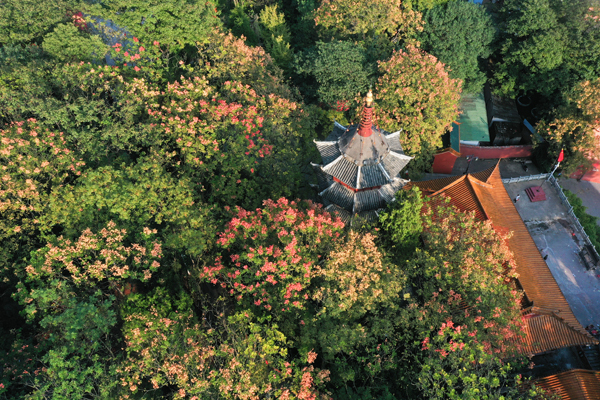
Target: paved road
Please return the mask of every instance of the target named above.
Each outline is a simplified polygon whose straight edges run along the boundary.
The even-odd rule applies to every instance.
[[[597,183],[585,181],[578,181],[574,179],[560,179],[559,184],[565,189],[567,189],[574,193],[581,199],[584,206],[587,207],[587,213],[594,216],[598,217],[597,223],[600,225],[600,183]]]

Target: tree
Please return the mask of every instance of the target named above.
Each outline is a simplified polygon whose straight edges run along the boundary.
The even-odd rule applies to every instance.
[[[576,85],[567,95],[563,105],[554,110],[554,119],[550,121],[543,120],[538,123],[536,130],[545,142],[536,141],[535,145],[537,149],[544,149],[546,155],[544,159],[551,164],[557,159],[562,148],[565,152],[565,160],[562,164],[563,170],[567,173],[575,172],[580,166],[590,167],[594,160],[600,159],[600,143],[597,135],[600,118],[600,106],[597,99],[600,92],[600,77],[592,81],[583,81]]]
[[[7,0],[0,3],[0,45],[13,44],[24,44],[35,43],[40,44],[44,36],[55,28],[58,24],[63,23],[72,22],[72,17],[77,13],[80,0]]]
[[[385,211],[379,214],[379,222],[384,234],[380,237],[387,239],[384,244],[388,249],[390,253],[400,257],[399,263],[406,261],[413,253],[420,243],[420,236],[423,229],[421,213],[426,199],[423,199],[420,190],[415,187],[408,191],[399,191],[396,196],[396,201],[390,203]]]
[[[311,351],[302,357],[292,355],[290,343],[270,317],[257,317],[247,310],[226,317],[222,314],[209,321],[205,316],[201,324],[193,314],[189,297],[177,300],[161,289],[156,289],[147,296],[134,295],[128,298],[123,311],[125,323],[123,328],[126,344],[126,358],[117,371],[120,375],[120,383],[126,392],[132,394],[169,393],[176,399],[184,398],[207,399],[230,398],[257,398],[263,395],[281,398],[328,398],[323,386],[328,379],[328,371],[313,367],[317,354]]]
[[[291,34],[285,21],[284,14],[279,12],[276,5],[272,6],[266,6],[260,13],[260,22],[263,29],[261,33],[265,44],[266,51],[271,55],[278,66],[284,70],[289,70],[291,62],[293,58],[293,52],[290,47]]]
[[[461,85],[459,81],[450,78],[443,65],[433,56],[412,46],[408,46],[406,50],[395,51],[390,59],[379,63],[380,77],[376,85],[375,96],[378,124],[389,130],[395,130],[402,129],[400,141],[405,151],[410,155],[418,155],[425,152],[429,148],[431,152],[441,145],[441,136],[456,118],[458,114],[458,103],[460,95]]]
[[[0,240],[3,250],[0,260],[1,274],[6,279],[13,279],[15,273],[22,274],[21,268],[15,268],[22,257],[26,257],[39,243],[39,235],[48,229],[42,224],[41,217],[47,213],[50,194],[53,189],[68,184],[81,174],[85,163],[66,144],[65,135],[61,132],[53,132],[40,126],[38,121],[32,119],[12,124],[0,130],[0,211],[2,215],[0,221]]]
[[[112,220],[131,231],[136,232],[146,227],[159,228],[162,241],[169,250],[192,255],[203,254],[214,240],[215,233],[210,207],[200,201],[196,191],[198,185],[187,176],[173,177],[159,159],[140,157],[136,162],[116,161],[111,165],[84,172],[75,184],[57,188],[50,197],[48,211],[40,218],[46,226],[61,226],[65,234],[73,235],[88,227],[97,230]]]
[[[380,35],[384,34],[394,41],[413,38],[416,33],[422,30],[422,23],[420,14],[404,6],[401,0],[384,0],[376,2],[341,0],[336,1],[324,0],[314,14],[315,23],[320,30],[320,35],[326,39],[333,38],[345,40],[350,39],[364,40],[366,36]]]
[[[99,36],[95,36],[84,33],[77,27],[72,24],[59,24],[53,31],[45,36],[42,46],[45,51],[61,62],[72,62],[102,60],[108,52],[108,46],[104,44]]]
[[[425,13],[426,27],[419,36],[422,42],[422,48],[439,59],[449,67],[449,75],[454,79],[463,80],[463,92],[468,93],[475,93],[481,91],[487,78],[480,68],[480,63],[482,59],[489,56],[491,52],[490,45],[496,33],[491,18],[482,7],[469,2],[461,1],[451,1],[432,8]]]
[[[194,46],[197,42],[206,43],[211,32],[220,26],[220,21],[217,16],[217,10],[214,1],[186,0],[171,0],[167,1],[149,0],[106,0],[99,3],[88,5],[86,9],[91,15],[96,15],[111,21],[131,34],[146,43],[157,41],[170,49],[174,53],[182,49],[187,45]]]
[[[313,78],[316,82],[316,96],[323,104],[333,107],[339,104],[348,104],[357,94],[366,92],[375,70],[374,65],[369,65],[366,52],[360,45],[347,41],[334,41],[327,43],[319,41],[315,47],[296,57],[295,64],[297,73]]]
[[[204,267],[200,274],[202,280],[223,287],[245,308],[250,308],[258,312],[270,311],[275,316],[304,309],[310,294],[314,267],[328,252],[332,244],[340,237],[343,223],[310,201],[289,201],[282,197],[279,201],[265,200],[264,208],[251,213],[238,207],[237,213],[227,226],[226,230],[219,235],[218,245],[223,249],[223,254],[217,257],[213,265]]]
[[[456,0],[405,0],[406,6],[411,8],[422,13],[424,13],[433,8],[439,6],[455,1]]]
[[[39,334],[45,352],[40,353],[36,370],[23,375],[21,384],[32,388],[34,396],[80,398],[95,393],[99,396],[109,397],[115,386],[113,363],[116,358],[112,348],[117,344],[113,329],[118,321],[117,296],[124,296],[124,286],[129,282],[148,282],[160,266],[162,251],[161,244],[153,239],[156,232],[147,228],[137,234],[137,242],[124,241],[126,231],[117,228],[114,223],[110,222],[96,234],[87,229],[73,241],[63,237],[54,238],[44,247],[33,253],[24,280],[20,282],[15,296],[23,306],[23,313]]]
[[[503,33],[499,45],[499,50],[495,57],[494,76],[497,91],[503,94],[513,96],[521,92],[537,92],[548,98],[550,105],[554,107],[560,104],[563,96],[580,81],[595,79],[600,76],[598,57],[598,15],[600,3],[596,0],[592,1],[576,0],[567,4],[558,0],[538,0],[516,1],[505,1],[501,11],[502,29]]]

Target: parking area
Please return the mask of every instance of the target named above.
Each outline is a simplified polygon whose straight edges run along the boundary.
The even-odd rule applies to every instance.
[[[579,254],[582,243],[574,231],[566,206],[562,204],[555,188],[547,182],[543,185],[547,200],[533,203],[529,201],[525,191],[529,187],[542,185],[543,179],[523,182],[505,184],[506,189],[513,200],[519,193],[520,199],[515,205],[536,244],[542,253],[548,255],[546,261],[554,277],[571,307],[574,314],[583,326],[600,323],[600,270],[587,270],[580,259]]]

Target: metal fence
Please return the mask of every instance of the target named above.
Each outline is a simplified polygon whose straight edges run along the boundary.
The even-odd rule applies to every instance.
[[[595,254],[596,260],[600,260],[600,257],[597,250],[591,241],[580,222],[574,213],[573,208],[570,204],[567,198],[555,177],[551,176],[549,180],[551,184],[555,187],[558,193],[562,203],[568,208],[569,213],[575,222],[575,225],[579,233],[583,238],[586,243],[593,250]]]
[[[545,173],[541,173],[543,174],[532,175],[520,176],[521,177],[502,179],[503,184],[504,183],[514,183],[533,180],[545,179],[547,178],[549,174]]]

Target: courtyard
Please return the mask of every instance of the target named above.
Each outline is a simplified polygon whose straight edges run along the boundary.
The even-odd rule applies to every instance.
[[[600,323],[600,271],[587,270],[580,258],[579,252],[583,243],[580,236],[576,232],[567,208],[561,201],[557,191],[550,183],[542,180],[534,180],[521,182],[505,184],[506,189],[511,198],[521,195],[519,201],[515,204],[518,211],[542,255],[547,255],[546,262],[556,281],[568,302],[574,314],[583,326]],[[530,202],[525,192],[528,187],[543,185],[547,200],[539,202]]]

